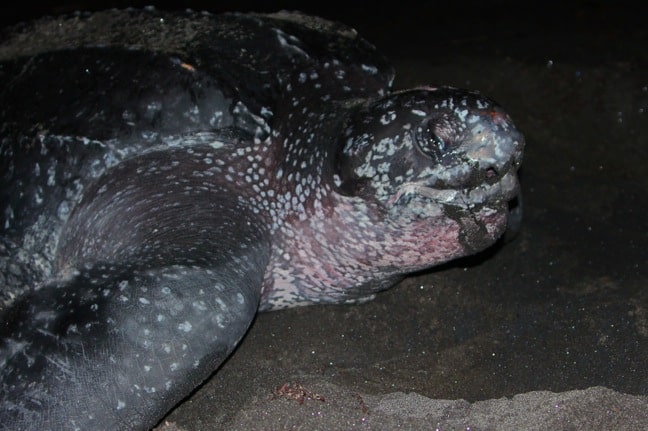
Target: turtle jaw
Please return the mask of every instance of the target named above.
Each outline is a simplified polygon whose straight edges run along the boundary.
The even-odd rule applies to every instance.
[[[417,182],[410,182],[402,185],[387,204],[388,211],[390,218],[398,223],[403,223],[420,232],[427,232],[426,238],[435,238],[439,229],[456,229],[455,240],[461,252],[453,257],[476,253],[489,247],[501,237],[507,240],[513,238],[519,229],[521,222],[521,206],[513,203],[519,203],[519,194],[520,188],[516,172],[513,168],[496,182],[484,182],[480,185],[460,188],[440,188]]]
[[[512,169],[495,182],[485,181],[480,184],[463,187],[440,188],[431,186],[422,182],[411,182],[403,184],[387,203],[388,210],[392,218],[409,219],[411,223],[440,223],[447,219],[451,223],[457,223],[464,232],[462,243],[467,251],[475,252],[487,247],[504,234],[509,239],[515,236],[521,224],[521,211],[520,188],[516,170]]]
[[[440,188],[428,185],[422,182],[408,182],[400,186],[398,190],[386,203],[390,207],[401,205],[409,198],[417,196],[437,205],[451,206],[470,211],[475,208],[486,206],[497,206],[503,202],[513,201],[519,194],[519,181],[515,172],[511,171],[502,176],[496,183],[484,182],[477,186],[461,188]]]

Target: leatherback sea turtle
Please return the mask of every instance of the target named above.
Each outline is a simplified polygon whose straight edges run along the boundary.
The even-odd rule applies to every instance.
[[[14,28],[0,48],[0,208],[2,301],[0,359],[0,427],[7,429],[148,429],[217,368],[244,335],[256,312],[313,303],[346,303],[366,300],[412,272],[481,250],[494,243],[507,227],[508,204],[518,193],[517,171],[525,142],[505,112],[494,102],[474,92],[444,87],[425,87],[391,93],[392,70],[381,55],[349,27],[296,13],[219,15],[126,10],[46,19]]]

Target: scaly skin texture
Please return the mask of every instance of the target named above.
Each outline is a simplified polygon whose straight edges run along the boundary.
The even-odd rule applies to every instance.
[[[39,21],[19,28],[0,49],[0,79],[8,84],[0,92],[0,294],[0,429],[149,429],[223,362],[245,333],[256,312],[315,303],[363,302],[410,273],[486,248],[507,229],[508,203],[518,194],[517,173],[525,141],[499,105],[477,93],[443,87],[424,87],[391,94],[392,69],[373,47],[345,26],[298,14],[248,15],[170,14],[149,10],[109,12]]]

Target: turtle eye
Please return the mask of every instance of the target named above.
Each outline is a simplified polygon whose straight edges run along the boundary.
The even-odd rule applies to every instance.
[[[420,151],[426,155],[436,160],[439,160],[445,152],[446,148],[446,144],[443,139],[434,132],[434,128],[432,122],[426,122],[419,127],[416,131],[415,140]]]

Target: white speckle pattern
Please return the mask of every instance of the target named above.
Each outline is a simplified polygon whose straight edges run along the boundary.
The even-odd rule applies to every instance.
[[[324,181],[319,176],[326,168],[316,162],[303,163],[304,149],[314,139],[309,129],[323,127],[322,115],[306,111],[296,130],[302,136],[309,136],[294,153],[303,160],[299,164],[291,158],[281,165],[297,168],[294,174],[280,169],[278,177],[285,177],[295,185],[277,198],[277,208],[284,221],[278,223],[280,236],[275,242],[276,250],[270,272],[266,276],[262,309],[274,309],[316,302],[347,302],[352,299],[361,300],[390,285],[400,274],[425,268],[481,248],[493,242],[502,231],[506,201],[517,193],[515,175],[522,146],[507,117],[491,102],[477,94],[454,89],[436,88],[397,93],[366,108],[341,134],[345,136],[341,172]],[[502,180],[493,184],[472,182],[476,170],[494,169]],[[362,178],[369,187],[361,195],[352,189],[349,196],[338,191]],[[295,181],[307,171],[305,165],[318,175],[306,183]],[[483,217],[483,230],[475,230],[472,213]],[[283,143],[291,155],[293,132],[288,131]],[[466,211],[465,216],[448,217],[446,212]],[[476,117],[471,131],[465,124]],[[318,118],[318,125],[310,125],[309,118]],[[324,153],[317,156],[316,161],[329,157]],[[319,153],[324,146],[313,150]]]
[[[25,420],[5,425],[14,429],[52,419],[51,428],[116,429],[125,425],[147,430],[219,365],[242,338],[257,311],[317,303],[365,302],[407,274],[482,249],[495,241],[505,227],[507,201],[517,193],[517,174],[524,141],[500,106],[475,93],[440,86],[391,93],[393,71],[380,54],[348,27],[299,14],[248,15],[170,14],[149,8],[143,11],[109,11],[54,20],[57,32],[51,32],[46,20],[0,47],[9,77],[0,99],[0,157],[7,169],[0,177],[0,283],[3,307],[17,307],[2,315],[21,317],[5,324],[11,352],[0,360],[1,404]],[[67,79],[51,79],[52,69]],[[25,387],[35,402],[25,402]],[[74,48],[74,40],[83,41],[84,48]]]

